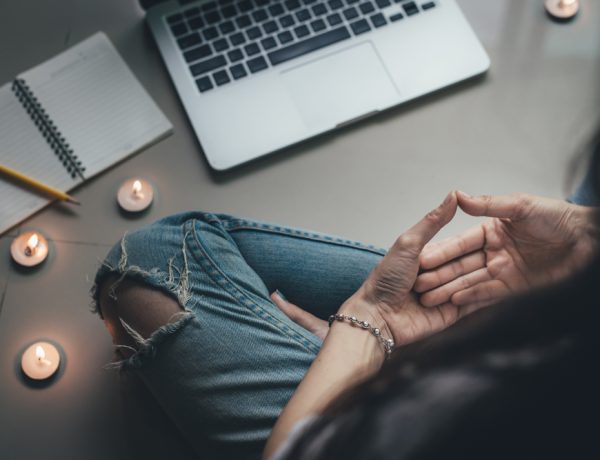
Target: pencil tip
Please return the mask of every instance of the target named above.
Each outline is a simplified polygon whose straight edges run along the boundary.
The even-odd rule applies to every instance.
[[[81,203],[73,198],[71,197],[69,197],[67,201],[73,204],[80,205],[81,205]]]

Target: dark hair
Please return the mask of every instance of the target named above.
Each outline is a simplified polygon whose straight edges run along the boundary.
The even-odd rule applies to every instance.
[[[516,297],[472,315],[446,331],[397,351],[376,375],[347,391],[334,401],[293,446],[286,459],[332,460],[337,459],[404,459],[577,458],[598,457],[600,452],[595,439],[598,424],[600,380],[598,376],[600,325],[600,257],[596,257],[586,269],[561,283]],[[589,177],[593,182],[596,196],[600,196],[600,129],[592,142],[593,153]]]

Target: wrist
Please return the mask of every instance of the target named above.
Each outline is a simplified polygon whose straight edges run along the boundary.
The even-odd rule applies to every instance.
[[[369,326],[368,335],[373,334],[375,338],[379,341],[379,337],[386,339],[394,339],[393,335],[384,317],[378,309],[361,294],[361,290],[359,290],[342,305],[338,311],[338,315],[344,315],[349,317],[353,317],[362,322],[367,322]],[[379,334],[375,335],[371,329],[378,329]]]

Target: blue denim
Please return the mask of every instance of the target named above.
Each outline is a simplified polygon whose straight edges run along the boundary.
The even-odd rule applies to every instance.
[[[572,203],[585,206],[600,206],[600,201],[598,198],[594,189],[594,180],[592,171],[589,169],[581,183],[572,195],[566,200]]]
[[[146,340],[130,330],[139,343],[138,353],[115,365],[122,370],[137,373],[163,408],[202,458],[258,459],[275,422],[321,347],[320,339],[288,319],[270,299],[269,294],[278,288],[292,302],[325,319],[356,291],[384,254],[384,250],[340,238],[222,215],[194,212],[167,217],[127,235],[110,252],[96,275],[96,302],[100,285],[109,274],[132,277],[173,296],[183,308],[177,321],[161,328]]]

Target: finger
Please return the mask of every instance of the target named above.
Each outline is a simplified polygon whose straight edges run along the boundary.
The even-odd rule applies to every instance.
[[[483,268],[460,277],[442,286],[422,294],[420,298],[420,303],[426,307],[435,307],[451,300],[456,306],[461,304],[454,302],[454,296],[458,293],[478,284],[492,280],[491,276],[486,268]]]
[[[456,279],[461,276],[465,275],[485,267],[486,262],[486,258],[483,251],[477,251],[447,264],[443,265],[435,270],[423,273],[418,276],[413,288],[417,293],[422,293],[444,285]]]
[[[501,280],[491,280],[476,284],[469,288],[459,291],[452,295],[451,299],[452,303],[459,306],[474,303],[489,302],[493,302],[510,294],[509,288]]]
[[[279,309],[294,322],[322,339],[324,339],[328,330],[327,322],[315,316],[303,309],[282,298],[280,294],[276,290],[270,297]]]
[[[457,209],[457,200],[455,192],[450,192],[446,197],[442,204],[430,212],[416,224],[401,235],[396,242],[399,249],[408,249],[420,253],[426,243],[443,227],[452,219]]]
[[[420,257],[420,264],[423,269],[431,269],[451,261],[456,258],[470,253],[482,248],[485,242],[483,227],[481,225],[471,228],[459,235],[453,236],[437,242],[426,244]]]
[[[526,214],[531,205],[531,196],[522,193],[518,193],[509,195],[501,195],[497,196],[485,195],[474,197],[459,191],[457,194],[458,204],[464,212],[473,216],[486,216],[491,217],[516,219],[521,218]]]

